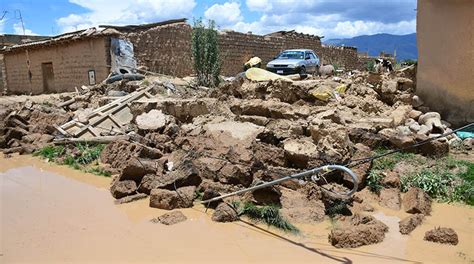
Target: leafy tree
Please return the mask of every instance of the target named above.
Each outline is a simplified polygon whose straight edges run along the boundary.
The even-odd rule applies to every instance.
[[[198,85],[210,87],[215,87],[219,84],[220,66],[220,60],[218,44],[218,34],[215,28],[215,22],[209,19],[207,27],[203,22],[202,18],[194,21],[192,36],[192,52],[195,72],[197,75]]]

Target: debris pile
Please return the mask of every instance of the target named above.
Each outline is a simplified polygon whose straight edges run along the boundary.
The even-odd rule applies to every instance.
[[[117,199],[148,195],[150,207],[168,210],[191,207],[196,199],[210,198],[326,164],[346,164],[352,160],[371,156],[374,149],[379,147],[398,148],[405,147],[450,131],[450,124],[442,120],[439,114],[430,111],[414,93],[416,89],[410,73],[413,69],[405,69],[391,74],[355,73],[332,77],[310,77],[304,80],[293,81],[287,78],[261,79],[253,81],[240,74],[215,89],[193,86],[191,78],[163,81],[158,78],[98,85],[64,97],[64,103],[11,105],[2,109],[0,147],[7,153],[29,153],[47,144],[55,143],[86,142],[109,143],[102,152],[100,162],[116,173],[110,189],[112,196]],[[238,198],[259,205],[279,205],[283,215],[296,222],[312,223],[321,221],[341,200],[322,188],[333,190],[348,190],[354,185],[344,174],[329,173],[316,184],[307,179],[287,181],[271,188],[261,189]],[[355,247],[382,241],[388,228],[377,220],[367,216],[354,215],[345,222],[350,228],[332,230],[329,239],[336,247]],[[411,190],[401,202],[399,179],[386,177],[384,184],[393,189],[386,189],[380,196],[385,206],[397,210],[402,207],[408,212],[429,215],[431,201],[417,190]],[[418,150],[422,155],[443,156],[449,152],[449,144],[461,141],[453,134],[433,141]],[[221,222],[234,221],[239,215],[228,203],[208,205],[216,209],[211,219]],[[359,178],[359,189],[364,188],[372,162],[367,162],[353,169]],[[417,221],[408,220],[403,232],[409,233]],[[352,199],[342,201],[345,205],[353,209]],[[369,211],[368,204],[362,204]]]

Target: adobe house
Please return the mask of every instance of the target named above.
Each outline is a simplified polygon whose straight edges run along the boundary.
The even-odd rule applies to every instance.
[[[112,29],[99,30],[92,28],[90,29],[65,34],[42,40],[5,47],[2,51],[4,58],[4,62],[6,75],[7,91],[12,94],[29,93],[35,94],[74,91],[76,87],[89,84],[94,84],[103,80],[110,74],[110,42],[112,37],[118,37],[119,33]]]
[[[454,0],[450,1],[440,0],[418,0],[417,15],[417,35],[418,55],[417,82],[417,92],[431,110],[440,112],[443,118],[456,126],[468,123],[474,122],[474,0]]]

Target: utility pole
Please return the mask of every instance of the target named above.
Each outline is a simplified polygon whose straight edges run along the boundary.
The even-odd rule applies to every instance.
[[[22,26],[23,34],[24,35],[26,35],[25,30],[23,19],[21,14],[21,10],[17,9],[16,11],[15,9],[15,17],[18,12],[18,18],[20,21]]]
[[[0,19],[0,21],[2,21],[7,13],[9,12],[5,10],[4,12],[3,10],[3,13]]]

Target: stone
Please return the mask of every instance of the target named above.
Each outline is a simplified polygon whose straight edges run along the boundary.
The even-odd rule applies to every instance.
[[[418,226],[422,223],[424,219],[424,215],[422,214],[415,214],[406,217],[399,222],[399,230],[401,234],[405,234],[405,235],[409,234]]]
[[[424,124],[430,119],[436,119],[441,120],[441,117],[439,113],[435,112],[427,112],[419,117],[418,121],[420,124]]]
[[[148,197],[148,195],[143,193],[139,193],[135,194],[132,194],[132,195],[121,198],[114,201],[115,204],[121,204],[128,203],[139,200],[143,199],[147,197]]]
[[[403,124],[408,117],[409,113],[412,109],[411,106],[403,105],[402,105],[398,107],[390,113],[390,117],[393,118],[393,126],[395,126],[395,127]]]
[[[110,191],[113,197],[117,199],[119,199],[132,194],[136,193],[137,187],[135,181],[129,180],[119,181],[117,178],[112,184]]]
[[[457,245],[459,241],[457,233],[451,228],[439,227],[428,231],[425,233],[424,240],[438,243],[447,244]]]
[[[290,164],[290,167],[294,167],[304,169],[308,167],[308,162],[310,159],[318,156],[318,152],[317,147],[311,140],[307,139],[288,139],[283,142],[283,147],[285,151],[285,157],[287,161],[287,164]]]
[[[239,218],[237,213],[236,210],[226,203],[222,202],[217,207],[213,213],[211,219],[216,222],[230,222],[237,221]]]
[[[139,185],[138,190],[140,193],[149,194],[150,194],[151,190],[159,187],[161,182],[160,179],[162,177],[162,173],[157,174],[155,173],[150,173],[152,174],[147,174],[144,176],[143,177]]]
[[[358,191],[364,188],[366,184],[366,180],[369,172],[372,167],[372,161],[369,161],[352,168],[350,169],[356,174],[358,181]],[[360,159],[372,156],[374,154],[369,147],[359,143],[354,145],[356,150],[354,154],[351,159],[354,160]],[[344,185],[351,189],[352,189],[354,185],[352,178],[348,174],[344,173],[343,179]]]
[[[217,197],[221,196],[221,195],[218,191],[213,188],[206,188],[203,193],[201,200],[204,201]],[[219,200],[208,203],[205,204],[206,207],[212,208],[216,208],[221,201],[222,203],[222,200],[220,198]]]
[[[408,114],[409,117],[415,120],[418,120],[419,118],[423,113],[421,111],[415,110],[411,110]]]
[[[285,158],[285,150],[283,149],[270,144],[259,142],[257,142],[252,146],[255,158],[259,161],[267,165],[273,166],[277,166],[281,167],[285,166],[286,159]]]
[[[349,130],[349,134],[350,140],[354,143],[360,143],[373,149],[379,147],[383,146],[385,144],[386,140],[383,136],[380,135],[363,128],[353,128]]]
[[[402,202],[405,212],[413,214],[419,214],[430,215],[431,209],[431,205],[432,201],[428,194],[427,194],[421,189],[417,187],[411,187],[408,191],[404,196]]]
[[[311,190],[310,185],[306,185],[306,189],[302,192],[295,191],[282,188],[282,192],[281,201],[282,208],[280,211],[283,217],[292,223],[304,223],[309,224],[318,223],[324,220],[325,216],[325,207],[322,201],[317,197],[321,195],[319,194],[310,193],[315,190]]]
[[[219,178],[218,176],[218,178],[220,182],[228,184],[241,184],[246,187],[250,186],[252,182],[253,178],[247,168],[241,165],[227,164],[220,170]]]
[[[420,125],[419,129],[416,133],[420,135],[425,135],[429,133],[431,131],[429,127],[425,125]]]
[[[100,162],[110,164],[112,167],[120,169],[124,167],[128,160],[139,158],[154,159],[159,159],[164,155],[157,149],[148,147],[142,144],[136,143],[132,143],[124,140],[114,141],[115,142],[110,143],[105,147],[100,156]]]
[[[170,121],[169,115],[165,115],[161,110],[152,109],[148,113],[144,113],[136,117],[135,122],[136,123],[138,128],[142,130],[146,130],[153,131],[164,129],[164,128]]]
[[[260,205],[279,205],[280,203],[281,192],[280,191],[276,186],[269,186],[271,187],[261,188],[263,189],[258,189],[250,193],[248,193],[248,199],[249,199],[254,203]]]
[[[127,161],[122,170],[119,177],[120,181],[127,180],[132,180],[139,183],[146,174],[156,174],[158,165],[154,160],[144,159],[132,158]]]
[[[159,188],[172,189],[181,187],[186,186],[198,186],[202,181],[199,175],[199,171],[197,169],[194,165],[192,161],[187,159],[180,163],[177,168],[173,168],[173,170],[163,175],[157,179],[158,183],[156,187]]]
[[[419,107],[423,105],[424,103],[419,96],[415,95],[412,98],[412,106],[415,107]]]
[[[384,207],[394,210],[400,210],[401,199],[400,194],[400,190],[397,188],[384,188],[380,190],[379,199],[379,204]]]
[[[267,117],[251,115],[242,115],[238,117],[238,120],[242,122],[249,122],[259,126],[266,126],[269,121]]]
[[[188,208],[193,206],[193,199],[194,201],[196,186],[189,186],[185,187],[178,188],[176,191],[172,191],[163,189],[155,189],[151,190],[150,195],[150,207],[168,210],[179,208]]]
[[[158,217],[151,220],[149,220],[153,223],[160,223],[166,225],[173,225],[178,223],[183,222],[187,220],[187,217],[180,211],[173,211],[169,213],[166,213]]]
[[[338,248],[353,248],[382,242],[385,237],[385,233],[388,231],[388,227],[383,223],[371,216],[354,215],[348,219],[345,219],[338,225],[332,229],[328,237],[329,242],[334,246]]]
[[[387,172],[385,177],[383,178],[382,183],[385,187],[390,188],[400,188],[401,185],[400,178],[399,174],[393,171],[388,171],[390,172]]]
[[[425,156],[433,157],[438,158],[446,156],[449,154],[449,143],[446,141],[442,141],[440,139],[436,140],[433,140],[426,143],[422,145],[418,148],[419,153]]]

